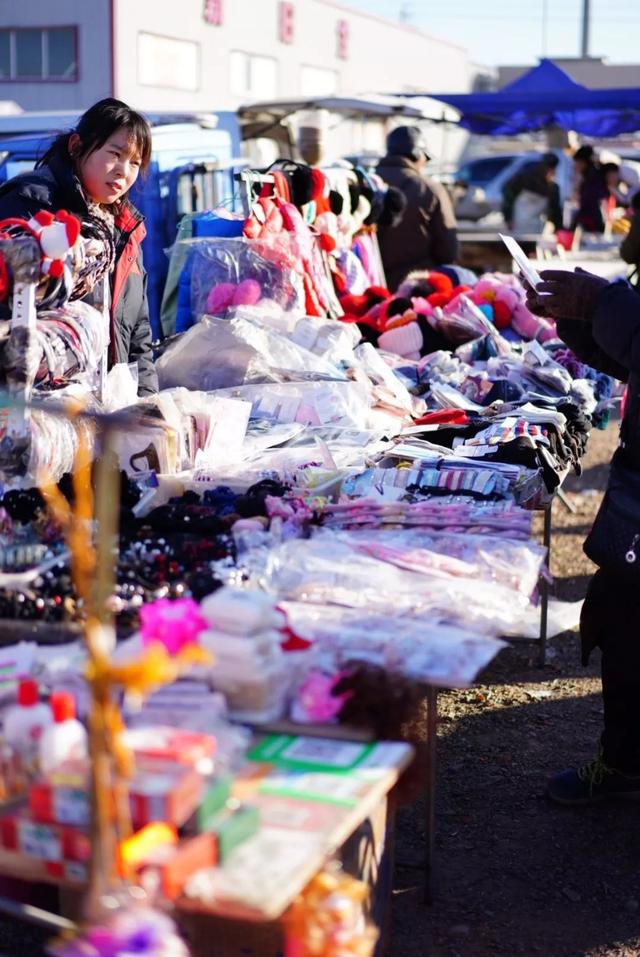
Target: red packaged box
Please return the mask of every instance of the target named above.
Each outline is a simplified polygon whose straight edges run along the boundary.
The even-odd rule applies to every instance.
[[[166,822],[180,827],[188,820],[200,803],[204,793],[204,780],[198,772],[190,768],[166,762],[139,763],[134,779],[130,785],[129,792],[132,820],[136,830],[151,822]]]
[[[0,819],[0,839],[4,848],[10,851],[50,862],[60,862],[64,861],[87,862],[90,856],[90,841],[87,833],[78,829],[58,824],[45,824],[31,820],[26,809],[15,815]]]
[[[75,884],[85,884],[88,879],[88,866],[84,862],[66,861],[60,862],[45,862],[45,869],[48,874],[55,879]]]
[[[90,820],[90,807],[88,785],[85,771],[77,773],[77,781],[68,778],[58,785],[55,778],[33,782],[29,790],[29,810],[33,820],[43,823],[54,823],[65,824],[77,827],[88,827]]]
[[[140,758],[137,762],[136,772],[129,786],[131,814],[134,826],[138,829],[151,822],[160,821],[182,826],[198,806],[204,794],[204,782],[202,776],[190,767],[172,762]],[[58,771],[46,780],[36,782],[31,786],[29,794],[29,810],[33,821],[44,824],[63,824],[75,827],[88,827],[90,814],[89,795],[86,766],[74,765]]]
[[[140,866],[139,871],[143,885],[150,891],[159,890],[165,898],[172,901],[180,897],[188,879],[197,871],[215,866],[218,860],[217,841],[215,834],[206,833],[181,841],[176,847],[159,849],[157,853],[153,854]]]
[[[132,750],[136,759],[143,758],[173,762],[184,765],[197,766],[202,762],[210,762],[216,750],[216,740],[212,735],[168,727],[153,727],[128,729],[124,735],[124,744]]]

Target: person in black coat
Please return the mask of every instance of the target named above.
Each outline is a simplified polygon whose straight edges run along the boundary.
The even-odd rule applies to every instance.
[[[57,138],[33,171],[21,173],[0,187],[0,219],[15,217],[28,219],[41,210],[56,211],[64,209],[80,218],[83,237],[94,236],[98,226],[110,245],[114,261],[110,284],[111,316],[109,366],[119,362],[136,363],[138,368],[138,392],[143,396],[157,392],[158,385],[151,347],[151,336],[141,244],[146,232],[142,217],[129,201],[128,194],[138,176],[148,165],[151,153],[151,130],[146,120],[121,101],[109,98],[98,102],[83,114],[74,130]]]
[[[527,163],[503,185],[502,213],[508,228],[518,230],[518,214],[519,200],[529,194],[544,200],[544,209],[540,217],[539,228],[543,229],[544,221],[551,222],[555,230],[562,229],[562,210],[559,187],[555,179],[556,171],[559,164],[559,158],[555,153],[549,152],[542,155],[539,160],[533,160]]]
[[[379,227],[378,236],[388,289],[394,291],[410,272],[417,270],[436,269],[442,265],[455,263],[458,254],[457,226],[452,203],[444,185],[424,176],[424,168],[429,160],[419,127],[401,126],[391,131],[387,138],[387,155],[380,160],[375,170],[387,184],[398,189],[406,196],[407,204],[401,220]]]
[[[593,147],[588,144],[579,148],[573,156],[573,162],[577,177],[577,192],[578,206],[572,225],[574,229],[578,226],[588,232],[602,233],[605,227],[605,223],[602,210],[602,203],[609,198],[610,194],[605,175],[600,164],[596,162]]]
[[[628,399],[621,427],[620,443],[612,462],[607,490],[592,530],[585,544],[585,551],[599,566],[589,585],[581,615],[580,625],[584,665],[594,647],[600,647],[604,726],[596,759],[580,768],[562,772],[549,780],[546,793],[561,804],[588,804],[614,797],[640,798],[640,570],[640,497],[640,297],[623,279],[613,283],[588,273],[548,270],[541,273],[542,283],[528,293],[527,303],[532,312],[557,319],[558,334],[577,355],[590,366],[628,383]]]

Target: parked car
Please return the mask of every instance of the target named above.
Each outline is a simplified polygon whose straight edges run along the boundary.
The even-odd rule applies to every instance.
[[[513,176],[526,164],[539,158],[543,151],[533,150],[519,153],[499,154],[473,159],[459,167],[455,175],[453,191],[456,214],[459,220],[469,220],[476,221],[493,212],[500,212],[502,201],[502,190],[507,181]],[[553,150],[558,156],[560,161],[556,173],[562,203],[569,198],[572,190],[573,166],[570,157],[560,150]]]

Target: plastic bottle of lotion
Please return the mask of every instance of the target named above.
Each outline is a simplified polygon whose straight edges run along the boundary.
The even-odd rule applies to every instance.
[[[53,692],[50,698],[50,704],[54,722],[46,728],[40,739],[39,750],[40,766],[41,772],[45,775],[67,760],[77,760],[86,758],[88,753],[87,738],[87,733],[84,727],[76,717],[76,710],[74,697],[66,692]]]
[[[30,679],[20,680],[18,687],[17,703],[6,710],[4,718],[4,739],[14,752],[27,761],[34,759],[38,755],[39,741],[44,731],[51,723],[51,711],[48,705],[40,701],[38,683]]]

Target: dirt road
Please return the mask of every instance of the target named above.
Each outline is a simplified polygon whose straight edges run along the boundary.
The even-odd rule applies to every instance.
[[[552,807],[544,796],[544,780],[554,772],[591,759],[601,727],[597,653],[588,669],[581,668],[576,632],[552,639],[547,667],[537,668],[533,646],[520,645],[505,650],[490,666],[473,689],[440,694],[436,859],[436,898],[432,907],[423,906],[418,872],[401,867],[396,868],[391,955],[395,957],[512,957],[519,955],[555,957],[635,957],[640,954],[640,807],[620,805],[576,810]],[[594,432],[582,477],[569,479],[565,488],[578,511],[573,515],[556,502],[553,515],[552,567],[555,596],[572,600],[583,597],[593,567],[580,548],[598,507],[618,429],[612,424],[606,432]],[[398,860],[418,859],[422,848],[422,806],[418,804],[399,813]]]

